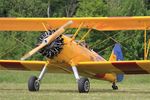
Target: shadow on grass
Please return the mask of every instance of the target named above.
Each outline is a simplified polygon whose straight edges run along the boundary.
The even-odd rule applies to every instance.
[[[149,91],[147,90],[144,91],[143,89],[143,91],[139,89],[135,89],[125,90],[119,90],[105,89],[91,89],[90,92],[90,94],[95,93],[121,93],[136,94],[150,94],[150,89]],[[67,89],[42,89],[38,92],[41,93],[78,93],[78,91],[77,90]],[[28,93],[28,90],[26,89],[8,89],[0,88],[0,91],[5,91],[3,92],[10,91],[17,91],[15,92],[27,91]],[[36,93],[35,91],[34,93]]]
[[[123,90],[119,90],[105,89],[94,89],[96,90],[92,90],[89,92],[96,93],[126,93],[131,94],[129,93],[134,94],[150,94],[150,91],[144,91],[137,89]]]
[[[90,93],[127,93],[131,94],[129,93],[136,94],[150,94],[150,91],[142,91],[138,89],[123,90],[119,90],[105,89],[92,89],[91,88]],[[56,93],[54,92],[65,93],[78,93],[78,91],[77,90],[65,89],[67,90],[62,89],[64,90],[60,89],[42,89],[44,90],[40,90],[40,92],[46,92],[46,93],[50,92],[54,93],[52,92]]]

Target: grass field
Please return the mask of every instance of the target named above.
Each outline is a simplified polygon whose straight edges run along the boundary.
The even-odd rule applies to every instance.
[[[114,91],[111,88],[111,84],[108,82],[90,79],[91,85],[91,89],[89,93],[87,94],[82,94],[78,93],[77,89],[77,85],[73,75],[57,74],[46,74],[42,82],[41,87],[39,92],[29,92],[27,87],[27,83],[28,79],[31,75],[38,75],[38,72],[32,72],[12,71],[0,71],[0,100],[142,100],[149,100],[150,98],[150,75],[142,75],[134,76],[136,75],[129,76],[125,76],[125,80],[121,83],[118,83],[119,89],[120,90]]]

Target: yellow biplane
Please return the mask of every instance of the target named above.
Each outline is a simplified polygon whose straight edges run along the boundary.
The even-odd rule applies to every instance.
[[[123,55],[121,49],[120,44],[115,44],[114,48],[110,57],[109,61],[107,61],[102,57],[92,50],[89,49],[85,44],[80,41],[76,42],[75,39],[81,28],[85,28],[88,29],[87,33],[83,36],[81,40],[83,40],[86,36],[92,29],[100,31],[104,31],[127,30],[145,30],[144,35],[144,40],[146,44],[146,30],[150,30],[150,16],[146,16],[140,17],[92,17],[84,18],[86,17],[80,18],[0,18],[0,30],[3,31],[45,31],[39,36],[39,41],[36,47],[22,57],[21,60],[0,60],[0,70],[20,70],[37,71],[41,71],[39,77],[33,76],[29,77],[28,86],[29,91],[38,91],[40,87],[40,83],[46,71],[50,73],[73,73],[77,81],[78,85],[78,89],[80,93],[85,93],[89,92],[90,88],[90,83],[87,77],[96,79],[109,81],[112,82],[112,87],[114,90],[118,89],[116,82],[119,82],[123,80],[124,74],[150,74],[150,60],[130,61],[123,61]],[[38,52],[47,58],[47,61],[29,61],[25,60]],[[62,33],[64,33],[67,28],[77,28],[75,33],[71,38]],[[145,50],[144,54],[146,60],[146,45],[145,43]]]

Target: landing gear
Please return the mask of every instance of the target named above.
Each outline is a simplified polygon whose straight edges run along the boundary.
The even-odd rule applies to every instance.
[[[112,86],[113,90],[118,90],[118,87],[114,81]]]
[[[38,78],[36,76],[32,76],[29,78],[28,85],[28,90],[31,91],[39,91],[40,85],[40,83],[43,77],[46,72],[47,66],[49,64],[46,64],[43,68]]]
[[[78,84],[78,89],[79,93],[88,93],[90,89],[90,83],[88,79],[89,78],[80,78],[78,72],[77,68],[74,66],[72,68],[73,72]]]
[[[39,91],[40,85],[39,81],[36,79],[39,79],[35,76],[31,76],[29,79],[28,83],[28,87],[29,91]]]
[[[78,81],[78,87],[79,93],[88,93],[90,89],[90,83],[88,79],[89,78],[80,78]]]

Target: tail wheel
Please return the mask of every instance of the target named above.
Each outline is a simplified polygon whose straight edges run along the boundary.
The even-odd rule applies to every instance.
[[[39,51],[42,55],[47,57],[48,58],[53,58],[53,57],[58,55],[62,49],[64,44],[62,36],[57,37],[51,44],[50,44],[46,46],[42,49]],[[39,36],[37,45],[42,43],[43,40],[54,33],[56,31],[54,30],[48,30],[50,31],[46,32],[43,33]]]
[[[118,87],[115,82],[113,82],[112,89],[114,90],[118,90]]]
[[[78,81],[78,89],[80,93],[88,93],[90,89],[90,83],[88,79],[89,78],[80,78]]]

